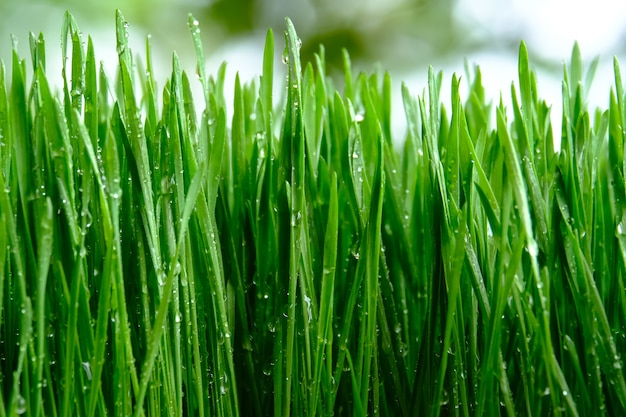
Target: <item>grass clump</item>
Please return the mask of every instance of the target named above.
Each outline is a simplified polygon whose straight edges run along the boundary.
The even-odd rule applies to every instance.
[[[91,39],[84,45],[76,22],[68,13],[62,27],[63,81],[61,92],[52,93],[46,71],[44,36],[30,37],[32,80],[27,81],[27,64],[14,50],[10,76],[0,64],[0,320],[0,415],[312,415],[620,415],[626,413],[626,386],[621,352],[626,351],[626,203],[624,139],[626,101],[618,62],[608,110],[588,111],[584,100],[594,66],[586,73],[577,46],[564,70],[561,149],[555,152],[549,105],[540,98],[524,43],[519,50],[519,82],[511,87],[511,108],[486,101],[479,68],[467,68],[468,95],[460,97],[460,78],[453,76],[449,107],[440,101],[441,73],[429,72],[428,92],[419,97],[402,87],[407,134],[398,150],[391,134],[391,88],[388,74],[353,74],[346,54],[343,90],[336,89],[325,73],[324,49],[302,69],[299,57],[300,41],[288,20],[284,61],[289,65],[285,103],[279,107],[273,95],[274,37],[267,34],[261,78],[245,84],[235,80],[232,117],[228,117],[224,94],[225,67],[208,77],[196,19],[189,19],[204,102],[199,118],[192,97],[192,81],[173,54],[171,78],[157,90],[148,39],[143,67],[128,48],[127,22],[117,13],[118,77],[113,81],[98,67]]]

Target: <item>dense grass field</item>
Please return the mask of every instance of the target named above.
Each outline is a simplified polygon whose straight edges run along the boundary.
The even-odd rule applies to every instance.
[[[83,39],[74,19],[67,13],[62,29],[63,89],[53,92],[45,72],[47,51],[43,36],[30,38],[31,58],[25,61],[14,52],[10,70],[0,65],[0,416],[188,415],[207,416],[323,416],[626,415],[626,386],[623,354],[626,350],[626,98],[617,61],[608,109],[588,110],[585,100],[596,64],[585,69],[577,46],[564,70],[562,130],[552,131],[550,103],[542,101],[524,43],[520,45],[518,77],[506,101],[486,97],[479,67],[467,67],[467,74],[448,79],[430,70],[427,92],[401,91],[407,125],[405,137],[391,137],[391,82],[387,73],[354,74],[345,55],[345,75],[338,89],[326,75],[323,48],[310,64],[299,61],[300,42],[289,19],[286,23],[284,61],[288,69],[287,81],[274,79],[275,38],[268,32],[260,78],[246,84],[225,85],[225,67],[207,73],[197,20],[189,16],[190,33],[197,52],[197,71],[187,74],[174,53],[171,77],[161,85],[154,79],[149,38],[144,54],[134,55],[128,47],[127,21],[117,13],[118,73],[113,79],[99,68],[91,39]],[[193,103],[193,85],[202,87],[204,103]],[[272,96],[276,82],[286,85],[284,97]],[[442,82],[451,83],[451,97],[440,97]],[[234,104],[226,104],[224,90],[234,88]]]

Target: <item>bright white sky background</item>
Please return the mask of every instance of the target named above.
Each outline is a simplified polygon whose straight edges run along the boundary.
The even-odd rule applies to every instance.
[[[617,56],[622,68],[622,72],[626,71],[626,2],[614,0],[598,0],[594,1],[582,0],[514,0],[509,8],[500,9],[497,5],[502,3],[497,0],[460,0],[457,12],[466,15],[492,29],[486,36],[497,37],[511,31],[522,33],[531,57],[531,65],[533,56],[552,61],[565,62],[569,59],[574,42],[578,41],[585,63],[589,63],[594,57],[599,56],[600,62],[589,97],[590,105],[607,107],[610,88],[613,82],[613,56]],[[506,98],[511,81],[517,72],[517,57],[504,55],[487,50],[469,58],[480,65],[486,85],[494,96],[502,89]],[[562,72],[555,74],[538,71],[538,81],[541,94],[560,112],[560,105]],[[460,66],[456,70],[463,70]]]

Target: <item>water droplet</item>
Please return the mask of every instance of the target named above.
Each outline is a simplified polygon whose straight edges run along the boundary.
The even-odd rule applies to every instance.
[[[448,404],[449,399],[449,395],[446,389],[443,390],[443,395],[441,401],[441,406],[444,406]]]
[[[405,357],[408,355],[408,349],[406,344],[404,343],[399,343],[398,350],[399,355],[404,358]]]
[[[285,48],[282,55],[282,60],[283,64],[288,65],[289,63],[289,53],[287,48]]]
[[[22,395],[20,394],[17,395],[16,403],[16,407],[15,412],[20,415],[26,413],[27,409],[26,401]]]
[[[308,318],[308,322],[310,323],[312,319],[311,299],[311,298],[305,295],[304,296],[304,302],[305,302],[307,306]]]
[[[294,227],[300,222],[302,215],[300,211],[297,212],[292,214],[291,225]]]
[[[82,362],[82,366],[88,380],[91,381],[92,377],[92,375],[89,362]]]
[[[271,376],[273,367],[274,367],[274,363],[273,362],[269,362],[266,366],[263,367],[263,374],[266,376]]]

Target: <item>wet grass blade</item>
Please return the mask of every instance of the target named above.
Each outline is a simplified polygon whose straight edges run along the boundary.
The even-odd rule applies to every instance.
[[[324,415],[623,415],[626,411],[626,388],[623,353],[626,349],[626,190],[624,186],[626,102],[619,64],[614,60],[615,83],[607,108],[590,112],[585,101],[598,60],[586,67],[577,44],[564,68],[561,149],[555,150],[549,103],[543,102],[525,43],[520,44],[517,87],[495,107],[486,99],[480,68],[466,65],[467,81],[453,74],[449,99],[440,96],[444,76],[429,68],[427,90],[415,96],[406,84],[401,91],[407,125],[406,138],[392,137],[392,83],[388,72],[354,73],[348,52],[344,52],[341,89],[327,70],[323,46],[309,64],[300,60],[300,41],[291,20],[286,21],[284,61],[288,74],[284,97],[275,101],[274,35],[267,31],[261,78],[227,85],[225,63],[212,75],[205,62],[199,22],[190,14],[188,20],[198,83],[184,71],[186,63],[173,54],[171,78],[158,91],[150,39],[146,39],[145,58],[131,54],[128,24],[119,11],[116,16],[118,75],[111,83],[89,37],[84,45],[78,25],[69,13],[64,16],[61,36],[62,86],[56,94],[46,69],[46,45],[43,35],[29,37],[31,73],[14,48],[9,76],[0,62],[0,231],[0,318],[0,416],[29,415]],[[234,87],[234,105],[228,107],[224,89]],[[193,88],[202,90],[203,104],[193,103]]]

